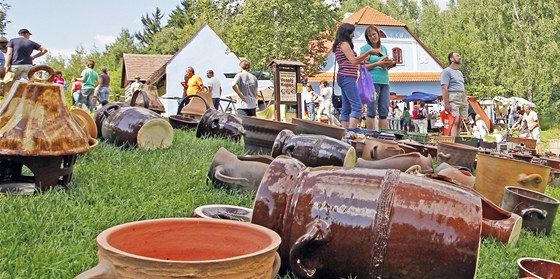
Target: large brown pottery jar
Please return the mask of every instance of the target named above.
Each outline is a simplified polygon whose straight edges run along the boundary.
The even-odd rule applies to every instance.
[[[143,149],[147,149],[166,148],[172,145],[173,138],[173,129],[169,123],[158,114],[150,110],[139,107],[121,107],[109,115],[104,121],[102,125],[102,135],[105,140],[118,146],[138,146]]]
[[[513,186],[536,191],[543,194],[549,180],[550,168],[545,166],[525,162],[506,158],[483,154],[478,154],[476,173],[475,189],[495,204],[499,205],[502,202],[505,186]]]
[[[249,223],[226,220],[222,220],[195,218],[168,218],[134,222],[120,225],[104,230],[97,238],[99,264],[97,266],[77,276],[78,279],[149,278],[210,278],[219,279],[260,278],[274,278],[277,272],[278,262],[276,251],[281,241],[280,237],[274,232],[266,228]]]
[[[95,112],[94,116],[93,118],[96,125],[97,131],[97,135],[98,137],[102,137],[102,125],[104,120],[111,114],[115,111],[122,107],[128,107],[130,106],[126,103],[122,102],[112,102],[103,106]]]
[[[215,109],[211,108],[206,111],[202,116],[199,121],[196,132],[197,137],[217,137],[228,138],[238,142],[245,133],[241,118],[235,115],[228,113],[221,112]]]
[[[338,140],[342,140],[345,136],[346,130],[343,128],[336,126],[315,121],[297,118],[292,118],[292,123],[298,125],[297,134],[311,134],[322,135],[330,137]]]
[[[216,152],[209,170],[207,176],[212,182],[214,186],[242,190],[248,192],[252,192],[256,191],[269,164],[249,159],[245,161],[243,157],[236,156],[223,147],[222,147]]]
[[[439,142],[437,145],[437,163],[440,164],[444,162],[449,164],[453,166],[462,166],[468,168],[469,170],[473,170],[474,165],[476,157],[478,152],[478,148],[467,145],[449,142]]]
[[[548,236],[551,234],[553,225],[560,202],[556,199],[540,193],[522,188],[507,186],[505,189],[504,195],[501,207],[506,210],[517,214],[523,217],[523,228],[527,229],[535,233],[543,233]]]
[[[397,169],[403,171],[405,171],[412,167],[412,166],[419,165],[421,170],[425,172],[429,172],[433,171],[433,161],[431,156],[429,155],[426,157],[421,154],[417,152],[401,154],[393,156],[379,160],[371,161],[358,158],[356,166],[364,168],[377,169]]]
[[[242,116],[242,124],[245,129],[244,141],[245,149],[248,152],[254,154],[270,154],[275,140],[280,131],[287,129],[293,132],[297,132],[297,125],[289,123],[282,122],[252,117]]]
[[[269,228],[280,234],[283,241],[279,250],[282,260],[283,269],[289,269],[300,278],[346,278],[351,275],[355,278],[472,278],[476,275],[482,213],[480,199],[467,191],[423,178],[403,173],[397,170],[374,170],[358,168],[325,167],[307,168],[297,159],[281,156],[271,163],[258,190],[253,210],[252,222]]]
[[[159,98],[156,86],[152,85],[143,86],[143,88],[147,90],[139,90],[133,93],[131,100],[130,105],[133,106],[143,107],[151,110],[157,113],[165,113],[165,109]]]
[[[538,258],[521,258],[517,260],[519,272],[519,278],[525,278],[548,279],[553,279],[560,278],[560,263],[554,261]]]
[[[368,138],[360,140],[356,140],[351,143],[356,150],[357,156],[365,160],[378,160],[405,153],[405,151],[398,143],[394,141],[372,138]]]
[[[51,82],[54,75],[54,70],[47,66],[36,66],[31,69],[29,75],[31,82],[21,80],[14,83],[0,110],[0,178],[1,184],[13,182],[33,182],[44,191],[56,185],[67,186],[71,179],[73,168],[77,155],[89,151],[92,146],[96,145],[97,141],[86,134],[74,119],[68,108],[62,87]],[[32,81],[33,75],[40,71],[46,71],[50,76],[46,82]],[[26,175],[22,172],[23,166],[27,166],[32,172],[33,176]]]
[[[284,155],[298,159],[306,165],[311,167],[324,166],[344,166],[351,167],[356,165],[356,153],[354,148],[349,144],[326,136],[318,135],[295,135],[291,130],[283,130],[277,136],[272,149],[272,156],[276,157],[280,155]]]

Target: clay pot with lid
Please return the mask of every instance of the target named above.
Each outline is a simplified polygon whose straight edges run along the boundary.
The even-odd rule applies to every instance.
[[[480,199],[476,195],[455,187],[403,173],[397,170],[374,170],[359,168],[345,168],[329,166],[308,169],[296,159],[279,155],[269,166],[257,193],[253,211],[252,222],[269,228],[280,234],[283,240],[279,250],[282,260],[282,270],[289,269],[300,278],[345,278],[351,275],[358,278],[474,278],[476,271],[482,216]]]
[[[280,155],[286,155],[297,159],[301,161],[307,166],[313,167],[322,166],[355,166],[356,158],[356,154],[355,150],[350,144],[322,135],[295,135],[291,130],[282,130],[275,139],[272,149],[271,157],[276,157]]]
[[[78,275],[77,279],[150,278],[188,278],[213,279],[274,278],[279,268],[279,259],[276,252],[281,240],[278,234],[266,228],[249,223],[236,221],[196,218],[168,218],[133,222],[119,225],[107,229],[98,235],[97,240],[99,262],[97,266]]]
[[[506,186],[501,207],[506,210],[520,215],[523,219],[522,227],[534,233],[543,233],[548,236],[551,234],[553,225],[560,202],[556,199],[546,195],[531,190],[510,186]]]

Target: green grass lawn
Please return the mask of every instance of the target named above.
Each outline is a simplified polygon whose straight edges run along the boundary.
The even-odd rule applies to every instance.
[[[71,278],[97,264],[95,237],[103,230],[119,224],[140,220],[169,217],[189,217],[198,205],[220,203],[251,207],[254,195],[215,189],[206,183],[206,174],[214,154],[221,145],[236,154],[244,154],[243,145],[226,140],[206,139],[197,139],[192,132],[176,131],[173,147],[164,150],[146,151],[135,149],[124,150],[102,142],[97,148],[78,158],[71,186],[66,190],[53,190],[32,196],[0,196],[0,278]],[[560,261],[560,224],[558,215],[552,237],[536,236],[523,231],[517,247],[508,247],[490,240],[483,240],[478,263],[478,278],[516,278],[517,269],[515,261],[520,257],[539,257]],[[547,194],[560,198],[560,189],[548,187]]]

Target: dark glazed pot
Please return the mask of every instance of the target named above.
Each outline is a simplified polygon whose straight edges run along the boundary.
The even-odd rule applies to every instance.
[[[104,120],[115,111],[122,107],[128,107],[130,106],[126,103],[122,102],[113,102],[105,105],[96,111],[93,118],[97,128],[97,135],[98,137],[102,137],[102,125]]]
[[[554,261],[538,258],[521,258],[517,260],[519,272],[519,278],[526,278],[549,279],[553,279],[560,278],[560,263]]]
[[[255,154],[270,154],[272,150],[272,147],[277,136],[282,130],[287,129],[293,132],[297,131],[297,125],[288,123],[252,117],[242,116],[242,124],[245,130],[244,140],[245,150],[250,153]]]
[[[241,118],[238,117],[232,114],[221,112],[212,108],[206,111],[202,116],[197,127],[196,135],[198,138],[203,137],[218,137],[229,138],[235,141],[239,141],[244,134],[245,134],[245,130],[242,124]]]
[[[179,115],[172,115],[170,116],[169,117],[169,121],[171,125],[174,129],[179,129],[186,130],[193,129],[197,128],[199,121],[197,119],[185,116]]]
[[[258,190],[253,211],[252,222],[269,228],[280,234],[283,240],[279,250],[284,270],[288,268],[300,278],[345,278],[351,275],[357,278],[474,278],[476,271],[482,215],[480,199],[475,195],[461,189],[394,170],[378,170],[332,167],[306,168],[297,159],[281,156],[271,163]]]
[[[256,191],[269,164],[254,160],[251,156],[249,160],[244,160],[244,157],[234,155],[224,148],[222,147],[216,152],[207,175],[208,179],[217,187],[223,187],[231,189],[237,189],[250,192]]]
[[[350,145],[344,142],[326,136],[318,135],[295,135],[291,130],[283,130],[277,136],[272,149],[272,156],[276,157],[280,155],[286,155],[298,159],[306,165],[311,167],[324,166],[355,166],[356,158],[355,149]]]
[[[322,135],[330,137],[338,140],[342,140],[345,136],[346,130],[343,128],[319,122],[304,119],[296,118],[292,118],[292,123],[298,125],[297,134],[311,134]]]
[[[476,157],[479,149],[468,145],[446,142],[439,142],[437,145],[437,163],[440,164],[444,162],[454,166],[462,166],[468,168],[469,170],[473,170],[474,165]]]
[[[151,110],[157,113],[164,113],[165,109],[159,98],[156,86],[148,85],[143,87],[147,91],[139,90],[133,93],[131,100],[130,105],[133,106],[143,107]]]
[[[508,186],[505,189],[504,195],[501,207],[506,210],[517,214],[523,217],[523,222],[522,227],[535,233],[543,233],[548,236],[551,234],[552,228],[560,202],[558,200],[543,194],[533,191],[516,187]]]
[[[359,158],[357,162],[357,166],[362,168],[379,169],[397,169],[402,171],[406,171],[411,167],[415,165],[419,165],[423,171],[428,172],[433,171],[433,164],[432,157],[429,155],[426,157],[421,154],[417,152],[408,153],[397,155],[387,158],[379,160],[374,161],[370,161]]]
[[[171,146],[173,138],[173,130],[170,124],[158,114],[150,110],[139,107],[123,107],[118,109],[107,117],[102,124],[102,135],[105,140],[118,146],[138,146],[145,149],[164,148]]]

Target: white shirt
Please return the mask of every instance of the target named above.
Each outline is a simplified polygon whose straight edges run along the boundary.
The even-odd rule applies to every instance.
[[[208,81],[207,83],[208,85],[211,89],[211,94],[212,98],[220,98],[221,94],[221,84],[219,80],[215,77],[211,77]]]

